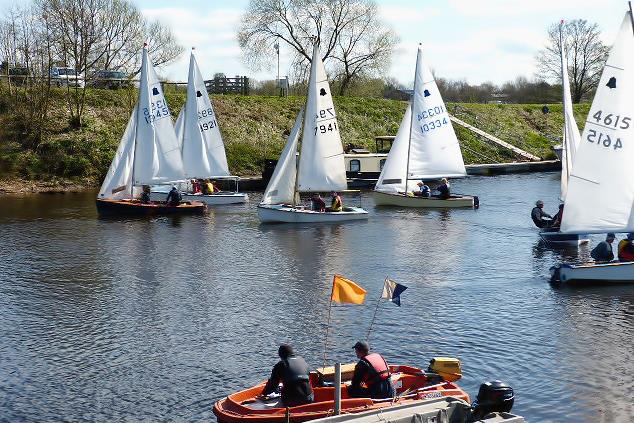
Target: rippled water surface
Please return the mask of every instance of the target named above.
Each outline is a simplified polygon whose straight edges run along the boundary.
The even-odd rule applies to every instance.
[[[391,362],[425,366],[433,355],[460,357],[465,375],[460,383],[473,397],[482,381],[500,378],[516,389],[516,412],[535,422],[633,422],[634,356],[634,287],[554,288],[548,283],[548,268],[561,259],[588,255],[588,248],[553,251],[542,246],[528,215],[535,199],[544,198],[547,210],[555,212],[559,184],[557,173],[468,178],[454,183],[454,190],[480,195],[482,205],[479,210],[424,211],[375,208],[369,193],[361,197],[371,216],[367,222],[322,226],[260,225],[254,210],[260,195],[253,192],[250,205],[216,208],[204,217],[105,220],[97,218],[93,193],[0,198],[0,420],[58,421],[190,421],[213,420],[212,403],[229,393],[267,378],[280,342],[291,342],[313,367],[321,365],[332,275],[340,272],[368,289],[366,305],[333,306],[328,361],[353,362],[352,343],[365,335],[386,275],[408,286],[400,307],[381,302],[370,343]]]

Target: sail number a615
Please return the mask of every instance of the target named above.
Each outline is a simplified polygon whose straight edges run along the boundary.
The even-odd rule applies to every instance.
[[[619,137],[614,140],[607,134],[604,134],[593,129],[588,129],[588,134],[586,138],[588,142],[597,144],[607,148],[611,147],[615,150],[622,148],[622,143]]]
[[[604,114],[602,110],[598,110],[597,112],[592,115],[592,117],[598,124],[609,127],[617,129],[628,129],[630,126],[631,118],[629,117],[619,115],[615,115],[611,113]]]

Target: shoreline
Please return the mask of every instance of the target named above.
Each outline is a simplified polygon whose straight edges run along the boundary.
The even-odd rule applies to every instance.
[[[99,189],[100,183],[90,179],[80,180],[56,179],[44,181],[28,180],[17,178],[0,179],[0,195],[56,194],[77,193]],[[556,171],[560,169],[560,162],[555,160],[546,161],[485,164],[478,164],[466,165],[468,175],[491,176],[504,174],[542,172]],[[266,187],[260,175],[240,176],[240,185],[247,191],[263,191]],[[349,186],[357,189],[360,181],[362,186],[373,185],[375,179],[349,178]]]

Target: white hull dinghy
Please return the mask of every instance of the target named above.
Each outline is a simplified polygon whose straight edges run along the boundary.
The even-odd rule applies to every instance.
[[[612,262],[599,264],[595,263],[573,265],[575,264],[562,264],[551,268],[551,281],[554,283],[560,283],[573,285],[594,284],[630,284],[634,283],[634,262]]]
[[[229,180],[235,180],[235,191],[214,193],[210,195],[194,193],[189,190],[181,193],[185,201],[193,200],[200,201],[208,205],[219,205],[243,203],[248,201],[248,194],[238,192],[238,177],[230,174],[227,161],[224,145],[215,113],[192,49],[190,60],[186,102],[177,119],[175,129],[180,146],[184,168],[185,179],[190,180],[194,179]],[[170,188],[160,187],[152,193],[151,198],[158,198],[166,195]]]
[[[476,196],[454,195],[447,199],[435,197],[417,197],[410,194],[421,180],[437,180],[443,178],[458,178],[467,176],[459,144],[442,98],[433,75],[423,60],[422,47],[418,47],[413,97],[402,120],[397,133],[374,190],[375,205],[390,206],[430,208],[479,207],[479,202]]]
[[[634,145],[632,133],[634,122],[634,98],[631,94],[634,90],[634,35],[631,9],[625,16],[605,66],[588,116],[580,145],[575,154],[574,164],[567,187],[565,212],[562,219],[561,232],[568,234],[601,233],[617,233],[634,232]],[[634,262],[615,263],[560,264],[551,268],[552,280],[564,283],[634,283]]]
[[[258,208],[258,216],[263,223],[335,223],[368,218],[368,213],[360,207],[344,207],[340,212],[316,211],[299,204],[299,193],[340,192],[346,190],[347,184],[343,151],[336,114],[325,71],[318,47],[315,45],[312,59],[306,107],[300,111]],[[299,163],[297,163],[297,148],[303,119],[303,131]]]
[[[260,204],[258,207],[258,215],[262,223],[327,223],[367,219],[368,212],[361,208],[357,207],[344,207],[342,212],[320,212],[297,206],[276,204],[270,205]]]

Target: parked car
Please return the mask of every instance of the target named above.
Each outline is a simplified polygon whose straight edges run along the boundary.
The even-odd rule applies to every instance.
[[[27,81],[30,75],[28,68],[20,66],[10,67],[8,72],[11,83],[15,85],[24,85]]]
[[[97,71],[91,82],[91,85],[98,88],[116,89],[124,87],[128,87],[130,85],[130,81],[125,73],[120,71],[105,70]]]
[[[50,71],[51,80],[51,84],[60,87],[65,86],[78,87],[82,88],[85,84],[84,78],[82,74],[77,72],[74,68],[64,67],[53,67]]]

